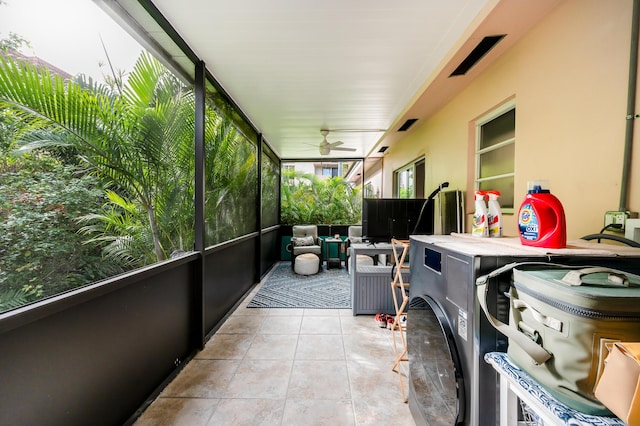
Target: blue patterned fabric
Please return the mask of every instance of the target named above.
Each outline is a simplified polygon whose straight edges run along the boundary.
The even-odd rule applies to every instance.
[[[487,363],[491,364],[501,373],[513,378],[531,397],[539,402],[543,405],[557,418],[559,423],[569,426],[625,426],[625,423],[616,417],[604,417],[585,414],[577,411],[563,404],[556,399],[527,374],[512,363],[506,353],[492,352],[485,354],[484,358]]]

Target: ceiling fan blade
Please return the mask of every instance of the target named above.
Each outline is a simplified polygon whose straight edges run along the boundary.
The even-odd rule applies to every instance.
[[[336,141],[334,142],[333,142],[329,144],[331,147],[332,148],[345,144],[344,143],[343,141]]]
[[[343,147],[332,147],[331,150],[342,151],[349,151],[353,152],[357,150],[355,148]]]

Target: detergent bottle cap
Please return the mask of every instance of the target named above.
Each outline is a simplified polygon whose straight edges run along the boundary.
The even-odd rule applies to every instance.
[[[486,192],[490,200],[497,200],[498,198],[501,194],[499,191],[495,190],[490,190]]]
[[[550,193],[549,186],[549,182],[546,180],[534,180],[528,182],[528,192],[529,194],[540,193]]]
[[[488,193],[482,190],[476,190],[475,193],[475,200],[484,200],[487,194]]]

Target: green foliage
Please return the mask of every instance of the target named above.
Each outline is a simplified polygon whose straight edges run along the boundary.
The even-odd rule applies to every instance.
[[[351,187],[347,181],[340,177],[321,179],[316,175],[299,172],[283,171],[281,193],[281,217],[282,223],[291,225],[302,224],[352,224],[361,222],[361,200],[360,189]]]
[[[31,122],[30,131],[21,136],[20,144],[23,150],[37,150],[66,147],[72,147],[97,177],[106,185],[111,185],[122,197],[134,201],[148,222],[147,230],[156,260],[164,260],[173,249],[192,242],[192,219],[185,219],[192,210],[191,183],[193,179],[193,92],[183,88],[182,84],[149,54],[144,53],[140,57],[121,92],[92,81],[65,81],[59,76],[25,63],[15,62],[9,58],[0,59],[0,103]],[[131,258],[139,258],[141,253],[131,253]]]
[[[219,118],[213,108],[208,108],[205,130],[205,184],[206,190],[205,213],[205,244],[211,245],[235,238],[256,230],[257,176],[256,145],[247,140],[237,129],[229,117]]]
[[[279,180],[279,169],[278,164],[267,155],[263,154],[262,169],[262,214],[263,226],[266,227],[277,225],[279,220],[278,196],[280,183]]]
[[[120,271],[118,265],[102,262],[100,251],[93,247],[84,245],[81,237],[76,232],[75,218],[99,207],[103,201],[102,191],[95,178],[86,174],[78,174],[77,168],[63,165],[45,155],[34,155],[18,159],[9,170],[4,170],[0,179],[0,185],[3,189],[0,194],[0,304],[7,306],[31,300],[56,294]]]
[[[35,298],[47,296],[166,258],[175,250],[189,250],[193,247],[194,175],[194,93],[147,53],[141,56],[126,82],[122,73],[105,86],[81,77],[66,81],[50,72],[0,55],[0,167],[7,173],[2,187],[13,188],[0,198],[0,214],[6,219],[0,242],[0,308],[18,306]],[[217,108],[207,108],[205,133],[206,239],[208,244],[218,243],[256,230],[257,171],[257,145],[240,131],[232,116],[220,113],[217,100],[209,100]]]

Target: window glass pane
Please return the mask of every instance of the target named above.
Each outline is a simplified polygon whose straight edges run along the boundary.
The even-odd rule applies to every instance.
[[[205,245],[211,245],[223,242],[257,230],[256,208],[257,204],[257,142],[248,138],[236,124],[232,106],[224,103],[212,87],[208,84],[205,132]]]
[[[0,2],[1,35],[0,95],[19,107],[4,104],[0,111],[0,227],[0,312],[15,307],[177,255],[193,247],[194,116],[192,87],[173,74],[155,58],[146,52],[92,2],[83,1],[47,2],[23,0],[17,2]],[[32,99],[44,99],[40,104]],[[42,85],[41,81],[55,83]]]
[[[484,153],[480,155],[480,178],[484,178],[503,174],[512,173],[514,172],[514,164],[515,144],[510,144]]]
[[[347,181],[346,177],[359,161],[348,160],[344,161],[337,160],[329,163],[308,161],[309,162],[282,163],[281,190],[281,223],[290,225],[301,224],[354,224],[360,222],[362,204],[361,195],[362,189],[359,185]]]
[[[501,208],[514,208],[514,198],[513,191],[514,183],[514,179],[511,175],[510,177],[506,177],[487,181],[480,182],[480,190],[498,190],[501,194],[499,201]]]
[[[279,220],[278,199],[278,193],[280,180],[279,177],[279,170],[277,162],[272,159],[267,148],[265,146],[262,158],[262,215],[263,227],[267,227],[277,225]]]
[[[413,171],[413,167],[397,172],[397,198],[414,198],[414,188]]]
[[[480,149],[484,149],[499,143],[515,137],[515,108],[481,126],[481,140]]]

